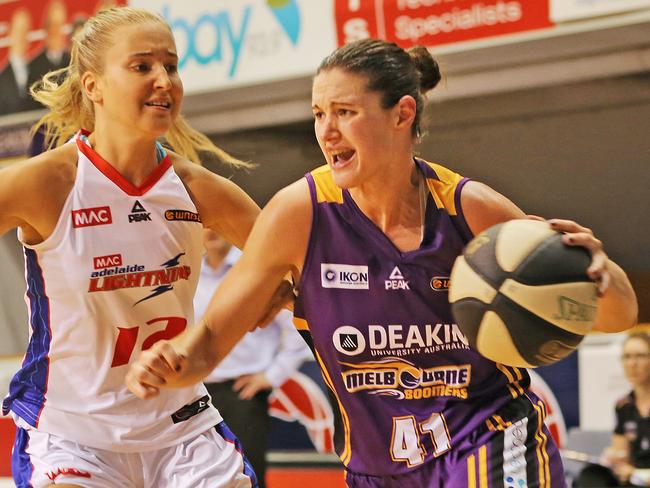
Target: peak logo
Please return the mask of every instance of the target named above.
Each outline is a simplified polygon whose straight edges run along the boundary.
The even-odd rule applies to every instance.
[[[385,280],[385,290],[410,290],[409,281],[405,279],[403,275],[398,266],[395,266],[390,275],[388,280]]]
[[[73,228],[89,227],[90,226],[107,225],[112,223],[112,218],[111,211],[109,206],[104,206],[100,207],[96,207],[74,210],[71,211],[72,221]]]
[[[150,218],[151,213],[146,211],[146,210],[138,200],[136,200],[132,208],[131,212],[128,216],[129,223],[147,221],[151,221],[151,216]]]

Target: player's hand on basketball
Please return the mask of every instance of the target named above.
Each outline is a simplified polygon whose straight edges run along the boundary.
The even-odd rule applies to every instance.
[[[549,224],[553,230],[564,233],[563,241],[566,245],[573,246],[580,246],[586,248],[590,253],[592,257],[591,263],[587,270],[587,274],[591,279],[597,283],[599,296],[602,296],[609,284],[610,276],[607,266],[609,259],[607,255],[604,251],[602,242],[594,236],[592,230],[581,225],[573,221],[560,219],[549,219]]]
[[[258,321],[253,328],[260,327],[264,327],[271,323],[275,317],[283,308],[287,308],[293,311],[294,289],[293,284],[288,280],[284,279],[276,290],[267,307],[263,315]]]
[[[138,397],[142,399],[152,398],[158,395],[161,387],[173,386],[174,379],[180,376],[187,361],[185,356],[176,351],[170,341],[162,340],[157,342],[150,348],[142,352],[137,360],[131,364],[125,379],[127,387]]]
[[[573,221],[561,219],[549,219],[547,221],[553,230],[564,233],[563,241],[566,245],[573,246],[581,246],[587,249],[590,253],[592,257],[592,261],[587,271],[588,276],[597,284],[598,295],[602,296],[609,286],[610,276],[607,267],[609,260],[608,255],[604,252],[602,242],[595,237],[591,229],[584,227]],[[543,217],[528,214],[527,218],[532,220],[545,221]]]

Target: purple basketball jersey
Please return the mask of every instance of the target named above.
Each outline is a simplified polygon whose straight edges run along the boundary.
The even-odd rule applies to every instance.
[[[507,402],[523,394],[529,383],[527,371],[496,364],[469,348],[467,339],[453,319],[448,301],[449,276],[454,261],[472,236],[465,222],[460,205],[460,192],[467,179],[438,165],[415,160],[426,179],[429,191],[423,240],[419,249],[401,253],[378,227],[361,212],[347,191],[335,186],[329,167],[321,167],[306,175],[311,193],[313,209],[312,231],[295,307],[295,324],[315,350],[325,381],[330,389],[335,418],[335,447],[349,471],[377,475],[402,475],[472,441],[467,436]]]

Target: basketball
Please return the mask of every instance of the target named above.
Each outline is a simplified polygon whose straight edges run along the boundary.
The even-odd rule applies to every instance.
[[[562,235],[552,230],[546,222],[530,220],[513,220],[489,228],[469,242],[462,255],[457,258],[452,269],[449,299],[454,317],[472,347],[488,359],[510,366],[523,367],[534,367],[551,364],[569,355],[579,344],[594,323],[596,312],[597,286],[585,273],[592,259],[585,248],[568,246],[562,242]]]

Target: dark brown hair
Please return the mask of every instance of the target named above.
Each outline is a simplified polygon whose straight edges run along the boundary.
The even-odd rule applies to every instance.
[[[411,95],[416,101],[416,114],[412,129],[413,136],[419,137],[421,133],[420,126],[424,102],[424,95],[438,84],[441,79],[441,74],[438,64],[426,48],[418,46],[405,50],[394,43],[373,39],[366,39],[348,44],[337,49],[324,59],[317,70],[317,74],[335,68],[339,68],[351,73],[363,75],[368,78],[368,90],[382,93],[382,106],[386,109],[393,107],[404,95]]]

